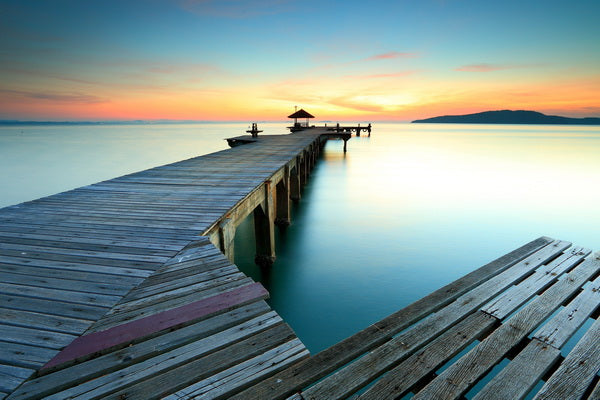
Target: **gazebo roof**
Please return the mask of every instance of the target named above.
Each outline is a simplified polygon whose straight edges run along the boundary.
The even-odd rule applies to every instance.
[[[302,109],[301,109],[288,116],[288,118],[315,118],[314,116]]]

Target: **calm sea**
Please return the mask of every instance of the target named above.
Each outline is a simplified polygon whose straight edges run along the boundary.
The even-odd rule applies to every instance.
[[[393,124],[375,123],[372,137],[351,138],[345,155],[340,141],[329,142],[303,193],[302,200],[294,206],[292,226],[277,235],[277,260],[269,276],[262,276],[252,261],[254,256],[252,227],[250,219],[239,228],[236,238],[236,263],[248,274],[264,282],[271,294],[271,305],[283,316],[313,353],[327,347],[455,279],[529,241],[543,235],[567,240],[599,251],[598,226],[600,219],[600,127],[481,125]],[[211,124],[79,126],[25,126],[0,128],[0,207],[22,202],[128,173],[227,148],[224,138],[242,134],[248,125],[237,123]],[[285,123],[259,124],[265,133],[284,134]]]

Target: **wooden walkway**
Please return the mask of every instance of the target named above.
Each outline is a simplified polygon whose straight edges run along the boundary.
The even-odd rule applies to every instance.
[[[270,136],[268,140],[139,172],[0,210],[0,399],[75,399],[147,399],[168,396],[172,398],[225,398],[309,355],[288,325],[263,301],[269,295],[262,286],[243,275],[232,262],[235,227],[252,211],[261,224],[257,229],[257,254],[267,258],[274,258],[273,227],[275,218],[289,218],[289,197],[300,197],[299,186],[306,181],[320,148],[319,130],[295,135]]]
[[[389,399],[408,398],[414,394],[413,399],[462,399],[465,394],[476,399],[518,399],[533,395],[535,399],[600,399],[600,322],[598,318],[600,299],[600,253],[591,256],[589,250],[572,246],[568,243],[543,237],[527,244],[444,287],[349,338],[265,380],[233,397],[234,400],[267,399],[310,400],[315,399]],[[568,352],[563,349],[576,332],[577,344]]]

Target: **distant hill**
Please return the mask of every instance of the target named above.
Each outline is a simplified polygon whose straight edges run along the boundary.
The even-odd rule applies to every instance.
[[[500,111],[488,111],[474,114],[441,116],[426,119],[411,121],[414,123],[464,123],[487,124],[556,124],[579,125],[600,125],[600,118],[573,118],[558,116],[552,116],[533,111],[525,111],[521,110],[517,111],[505,110]]]

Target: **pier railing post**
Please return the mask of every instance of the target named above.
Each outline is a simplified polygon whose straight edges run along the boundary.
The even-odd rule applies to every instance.
[[[266,181],[264,185],[265,194],[265,198],[263,202],[254,209],[254,220],[256,243],[256,252],[255,263],[262,268],[267,268],[271,267],[275,260],[275,247],[274,224],[275,214],[272,186],[270,181]]]
[[[276,186],[276,213],[275,224],[281,227],[285,227],[290,225],[291,216],[290,201],[290,170],[289,166],[285,166],[284,175],[280,182]]]

